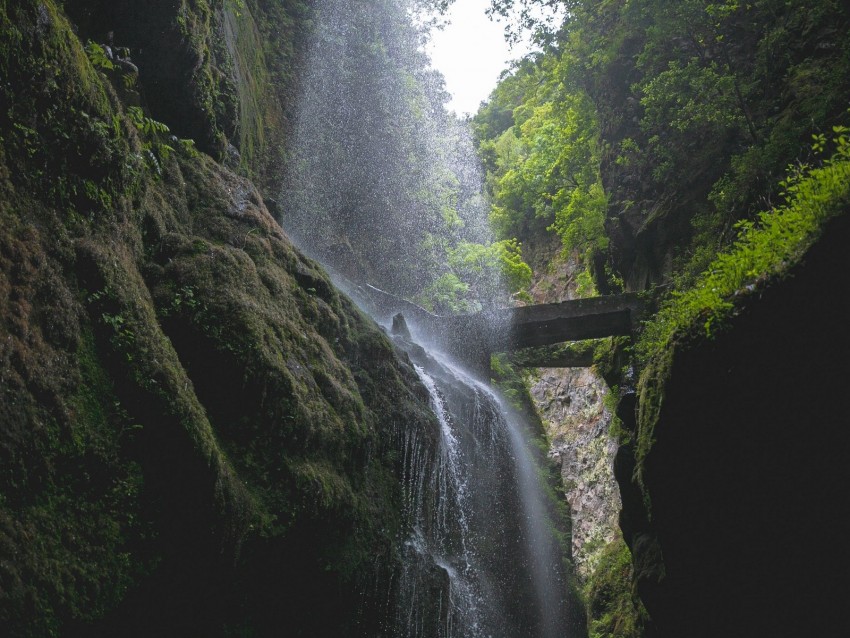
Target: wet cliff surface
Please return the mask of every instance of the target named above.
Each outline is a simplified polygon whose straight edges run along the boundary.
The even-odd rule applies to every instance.
[[[579,574],[585,579],[590,576],[605,546],[617,535],[617,515],[620,509],[619,492],[613,479],[612,466],[617,444],[609,435],[610,415],[603,405],[603,399],[608,390],[600,378],[589,368],[541,368],[529,390],[543,422],[551,446],[548,454],[559,463],[566,496],[571,508],[573,557]]]
[[[590,577],[605,547],[618,535],[617,516],[620,508],[619,493],[611,471],[618,442],[609,433],[611,415],[603,403],[609,388],[593,367],[592,346],[586,342],[587,356],[581,367],[546,367],[545,354],[554,349],[522,352],[514,359],[536,367],[528,381],[530,397],[543,425],[549,445],[548,455],[558,463],[565,494],[571,509],[572,533],[572,554],[578,573],[584,582]],[[575,276],[579,269],[574,259],[566,259],[559,255],[557,247],[551,244],[531,242],[526,250],[527,258],[534,263],[537,270],[531,292],[534,303],[550,303],[576,297]]]
[[[129,89],[80,34],[57,3],[20,1],[0,7],[0,220],[0,590],[0,633],[11,636],[84,635],[380,635],[400,554],[401,468],[397,446],[401,431],[413,431],[426,446],[439,432],[425,392],[412,367],[400,359],[382,332],[334,289],[318,266],[298,253],[283,234],[254,185],[177,138],[196,133],[166,107],[134,112],[118,96]],[[150,8],[149,17],[188,30],[180,45],[145,54],[144,61],[172,52],[169,71],[186,78],[228,67],[226,50],[209,57],[202,50],[225,24],[226,6],[177,3]],[[233,131],[218,114],[196,109],[197,145],[213,152]],[[157,83],[156,64],[141,65],[134,90],[140,94]],[[241,85],[234,73],[223,84]]]
[[[846,359],[850,348],[846,328],[849,289],[841,274],[847,270],[847,245],[850,222],[846,214],[827,225],[821,239],[787,277],[762,288],[745,301],[727,329],[713,340],[679,341],[669,351],[669,368],[643,388],[642,409],[661,404],[656,420],[642,415],[637,434],[653,442],[636,475],[632,448],[621,448],[615,464],[623,498],[621,525],[634,556],[638,588],[660,636],[833,635],[842,631],[847,562],[842,547],[848,532],[843,482],[845,460],[850,447],[844,397]]]
[[[72,0],[63,4],[83,45],[90,41],[111,48],[117,53],[125,49],[138,71],[138,82],[124,87],[154,118],[169,125],[176,136],[193,139],[198,148],[243,173],[248,173],[257,184],[271,192],[279,179],[290,126],[292,99],[309,13],[307,6],[298,0],[271,2],[260,0],[203,0],[163,2],[154,7],[130,0]]]

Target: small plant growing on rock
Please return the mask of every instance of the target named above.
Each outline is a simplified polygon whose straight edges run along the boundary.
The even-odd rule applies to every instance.
[[[92,65],[99,69],[108,71],[113,70],[117,67],[108,56],[105,49],[101,45],[89,40],[86,45],[85,48],[86,53]]]
[[[128,106],[127,111],[128,117],[140,134],[143,140],[142,152],[149,167],[158,177],[162,175],[162,164],[167,162],[176,149],[170,144],[176,144],[178,149],[191,157],[195,157],[199,154],[192,139],[180,139],[170,134],[170,129],[166,124],[147,116],[139,106]]]
[[[170,133],[169,127],[165,124],[147,116],[139,106],[131,106],[126,109],[128,117],[142,137],[142,152],[149,167],[159,177],[162,173],[162,163],[166,162],[174,151],[174,148],[165,141],[165,136]]]

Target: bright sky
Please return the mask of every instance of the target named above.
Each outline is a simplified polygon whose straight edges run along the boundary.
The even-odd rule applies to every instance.
[[[446,88],[453,96],[447,107],[459,114],[474,114],[478,109],[480,102],[486,99],[495,86],[501,72],[508,67],[508,62],[523,55],[530,49],[522,44],[516,45],[512,51],[504,40],[504,22],[492,22],[485,14],[485,9],[489,6],[490,0],[455,0],[446,17],[452,22],[442,31],[435,30],[427,49],[434,67],[442,73],[446,80]]]

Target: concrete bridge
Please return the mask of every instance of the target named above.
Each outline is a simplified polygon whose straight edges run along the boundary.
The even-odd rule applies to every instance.
[[[430,313],[416,305],[368,285],[366,293],[385,321],[400,313],[415,335],[430,341],[446,352],[474,365],[486,365],[488,370],[490,354],[572,341],[631,334],[643,314],[644,302],[635,293],[589,298],[522,307],[488,310],[466,315],[440,316]]]

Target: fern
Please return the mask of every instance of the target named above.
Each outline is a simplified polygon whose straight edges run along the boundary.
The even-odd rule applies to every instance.
[[[169,127],[163,123],[146,116],[141,108],[137,106],[129,106],[127,112],[130,119],[142,135],[149,136],[155,136],[161,134],[166,134],[170,132]]]
[[[92,65],[99,69],[108,70],[113,70],[117,67],[108,57],[104,48],[100,45],[90,40],[89,40],[85,47],[85,51]]]
[[[766,280],[787,271],[817,239],[824,223],[844,211],[850,200],[850,128],[838,126],[833,128],[835,152],[818,167],[803,165],[789,167],[786,179],[779,183],[783,190],[784,204],[760,213],[756,222],[742,221],[737,224],[738,239],[729,250],[718,255],[690,289],[673,293],[653,319],[646,326],[637,345],[638,357],[645,362],[664,349],[675,335],[697,329],[710,339],[735,310],[735,296],[748,294]],[[815,138],[815,152],[823,150],[824,140]]]
[[[149,168],[158,176],[162,176],[162,165],[168,161],[175,149],[168,142],[175,138],[169,136],[170,130],[166,124],[146,116],[141,108],[137,106],[128,106],[127,112],[128,117],[142,137],[142,153]],[[189,146],[186,142],[191,142],[191,140],[180,140],[181,147],[188,150]],[[192,141],[191,146],[195,147]]]

